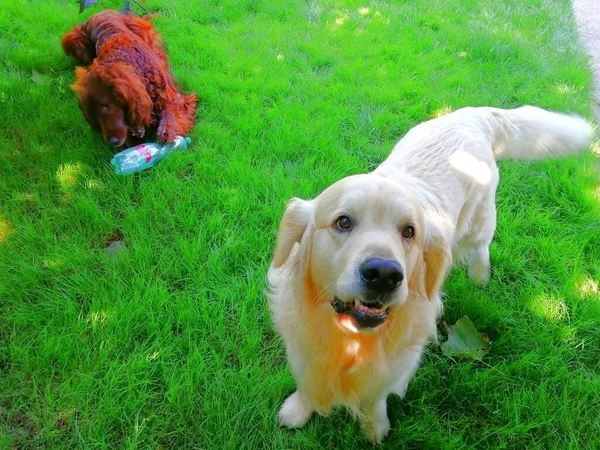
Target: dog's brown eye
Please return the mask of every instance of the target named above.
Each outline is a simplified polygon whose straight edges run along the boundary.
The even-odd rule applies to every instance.
[[[414,236],[415,230],[413,226],[412,225],[408,225],[404,227],[401,232],[402,237],[408,240],[411,240]]]
[[[352,227],[352,222],[350,218],[344,215],[337,218],[335,223],[335,227],[339,230],[343,231],[347,231],[351,229]]]

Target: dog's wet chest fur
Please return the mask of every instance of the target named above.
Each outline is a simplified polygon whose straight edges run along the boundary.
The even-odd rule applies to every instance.
[[[420,323],[414,313],[412,304],[408,303],[405,308],[392,314],[386,323],[373,332],[350,333],[344,330],[336,323],[333,315],[323,313],[323,308],[332,308],[329,304],[313,304],[311,300],[317,298],[318,291],[311,276],[307,274],[304,281],[304,298],[309,309],[303,319],[309,322],[307,329],[313,330],[308,338],[314,342],[307,342],[306,352],[313,353],[306,360],[309,366],[303,383],[316,409],[327,413],[333,406],[357,404],[357,399],[375,398],[391,387],[383,385],[379,380],[393,380],[392,373],[402,368],[390,366],[389,361],[399,360],[394,355],[429,337],[431,333],[425,323]],[[327,346],[323,346],[322,342],[327,342]]]

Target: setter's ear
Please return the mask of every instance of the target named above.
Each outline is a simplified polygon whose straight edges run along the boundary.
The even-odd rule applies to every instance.
[[[90,38],[85,27],[85,24],[81,24],[76,26],[62,38],[61,45],[65,54],[74,58],[84,65],[88,65],[93,61],[96,56],[96,50],[95,43]]]
[[[443,229],[434,219],[426,218],[426,235],[423,242],[422,259],[420,265],[415,272],[417,286],[417,290],[423,295],[430,300],[434,300],[439,293],[451,264],[452,259],[450,241]]]
[[[79,94],[86,93],[89,80],[89,74],[88,70],[82,67],[76,67],[75,73],[76,77],[75,84],[71,85],[71,89],[72,89]]]
[[[295,244],[300,242],[312,218],[313,207],[312,202],[294,198],[289,202],[281,220],[274,257],[271,266],[275,268],[278,268],[285,264],[291,254]]]
[[[128,125],[133,128],[139,126],[148,127],[151,123],[152,119],[153,103],[147,91],[146,86],[142,79],[127,65],[120,63],[98,66],[97,74],[105,84],[111,86],[115,94],[127,108],[128,117]]]
[[[82,67],[76,67],[76,82],[70,86],[78,95],[78,105],[87,123],[94,129],[98,129],[99,125],[97,121],[97,114],[90,110],[90,106],[88,100],[88,87],[90,80],[88,70]]]

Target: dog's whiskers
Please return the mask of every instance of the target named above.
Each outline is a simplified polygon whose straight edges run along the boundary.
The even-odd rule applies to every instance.
[[[329,288],[333,286],[337,283],[337,281],[333,281],[326,286],[318,292],[316,296],[314,297],[313,301],[315,304],[320,302],[324,299],[329,295],[328,292]]]

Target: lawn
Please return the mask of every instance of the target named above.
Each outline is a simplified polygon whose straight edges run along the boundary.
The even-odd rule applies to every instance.
[[[61,52],[60,38],[74,25],[103,8],[96,5],[80,15],[75,1],[56,0],[20,1],[0,0],[0,331],[0,448],[298,449],[329,448],[362,449],[369,447],[352,418],[341,409],[328,418],[316,417],[301,431],[280,430],[276,425],[277,408],[294,387],[280,339],[273,332],[264,293],[265,276],[283,208],[291,196],[310,198],[344,175],[372,170],[411,126],[462,105],[512,107],[529,104],[591,116],[590,77],[567,0],[425,0],[384,2],[380,0],[267,0],[147,1],[145,7],[161,13],[154,23],[164,37],[173,71],[185,91],[195,90],[201,99],[191,150],[164,160],[157,167],[133,176],[115,176],[109,163],[112,152],[84,121],[72,90],[75,63]],[[457,267],[446,283],[444,322],[452,323],[465,314],[495,342],[482,362],[449,359],[432,345],[404,400],[388,400],[393,430],[381,448],[441,448],[588,449],[600,447],[600,194],[593,154],[558,161],[502,163],[498,203],[498,231],[491,249],[493,272],[489,287],[477,289]],[[115,240],[126,244],[115,256],[104,251]],[[104,0],[105,7],[121,8],[121,1]]]

